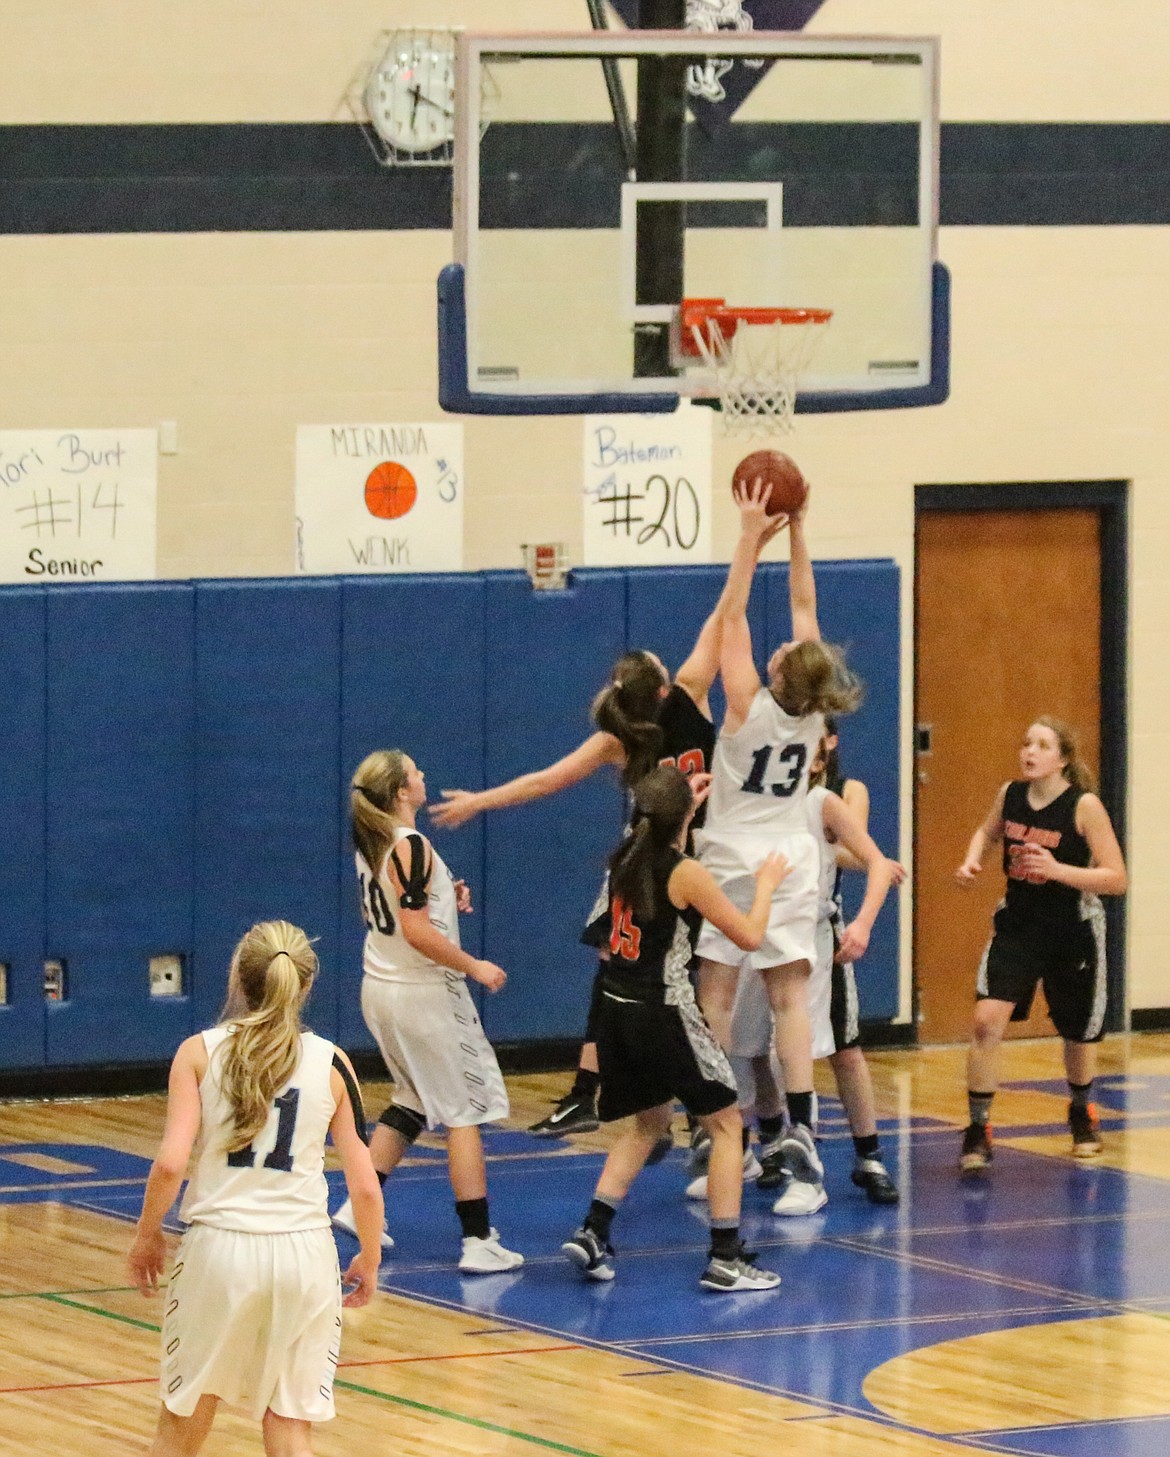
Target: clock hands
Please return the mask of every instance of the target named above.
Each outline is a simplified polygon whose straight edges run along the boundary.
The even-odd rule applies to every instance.
[[[412,96],[414,103],[411,116],[412,126],[419,102],[424,103],[438,111],[448,119],[453,118],[454,112],[444,107],[423,92],[418,84],[408,90],[408,94]]]

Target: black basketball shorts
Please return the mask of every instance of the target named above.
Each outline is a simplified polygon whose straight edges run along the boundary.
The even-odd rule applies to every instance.
[[[601,990],[596,1028],[600,1077],[599,1118],[608,1123],[679,1099],[690,1114],[706,1117],[738,1102],[734,1077],[729,1063],[688,990],[679,1007],[630,1001]]]
[[[1059,1034],[1068,1041],[1087,1043],[1099,1041],[1103,1035],[1106,1004],[1106,968],[1104,950],[1104,914],[1098,900],[1087,896],[1085,918],[1066,926],[1037,924],[1021,925],[1005,921],[1003,907],[995,914],[993,935],[980,965],[977,984],[977,1000],[994,999],[1014,1003],[1013,1021],[1027,1020],[1037,984],[1042,982],[1052,1020]]]

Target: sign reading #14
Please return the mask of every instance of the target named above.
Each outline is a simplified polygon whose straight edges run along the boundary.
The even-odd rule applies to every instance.
[[[711,411],[684,402],[674,415],[585,416],[584,426],[584,563],[588,566],[660,565],[711,560]]]
[[[296,439],[296,569],[306,574],[397,573],[461,570],[463,563],[463,426],[454,423],[299,426]]]
[[[152,429],[60,429],[0,431],[0,578],[2,582],[40,585],[59,582],[148,580],[156,577],[157,432]]]

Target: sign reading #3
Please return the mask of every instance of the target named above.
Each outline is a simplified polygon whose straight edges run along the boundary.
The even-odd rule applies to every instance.
[[[296,569],[309,574],[360,573],[400,573],[461,570],[463,563],[463,427],[457,423],[299,426],[296,445]]]

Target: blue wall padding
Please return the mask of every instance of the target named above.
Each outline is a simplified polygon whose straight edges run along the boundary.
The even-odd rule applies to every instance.
[[[306,580],[198,583],[195,596],[195,784],[193,999],[195,1024],[213,1024],[223,1003],[231,952],[239,937],[258,919],[286,919],[303,928],[315,941],[321,969],[306,1017],[321,1036],[337,1036],[337,850],[341,807],[336,790],[340,750],[341,586],[335,579]]]
[[[68,998],[47,1006],[47,1063],[126,1062],[167,1058],[190,1028],[189,1001],[149,997],[148,958],[155,954],[190,951],[193,925],[193,586],[154,584],[101,589],[57,588],[47,596],[46,952],[68,960]]]
[[[596,957],[578,944],[579,933],[595,899],[607,855],[620,834],[623,806],[615,774],[606,768],[566,792],[487,817],[485,853],[485,942],[489,955],[509,972],[506,989],[485,999],[482,1017],[489,1036],[501,1041],[578,1036],[583,1033]],[[626,645],[626,575],[620,571],[579,572],[566,592],[534,592],[523,573],[488,574],[486,581],[485,658],[486,784],[493,785],[550,763],[571,751],[594,731],[587,708]]]
[[[863,680],[866,692],[861,708],[841,722],[840,761],[846,776],[864,781],[870,793],[870,833],[884,853],[897,858],[899,850],[900,577],[896,564],[881,559],[819,564],[816,569],[818,618],[824,638],[845,648],[849,665]],[[899,904],[897,892],[892,892],[876,923],[867,954],[856,966],[862,1019],[888,1020],[897,1014],[898,1001]],[[764,569],[767,593],[768,651],[791,637],[787,567],[775,566]],[[863,877],[846,874],[844,896],[847,914],[860,903]]]
[[[339,913],[339,1037],[347,1047],[374,1046],[361,1017],[359,1001],[363,935],[347,812],[350,779],[359,762],[375,748],[401,748],[424,770],[430,802],[440,801],[442,788],[481,788],[483,783],[485,637],[483,577],[459,574],[346,580],[342,590],[341,762],[340,800],[343,808]],[[475,911],[461,918],[461,943],[471,955],[482,956],[484,909],[482,862],[483,827],[477,821],[455,833],[434,829],[423,814],[417,827],[432,841],[454,876],[469,882]]]
[[[8,1005],[0,1006],[0,1068],[41,1066],[45,1055],[45,1016],[41,982],[44,953],[45,873],[44,813],[45,705],[45,598],[43,592],[18,588],[0,591],[0,661],[3,685],[3,707],[0,714],[0,961],[8,966]]]
[[[360,758],[376,747],[403,747],[425,770],[432,802],[448,787],[481,788],[542,767],[576,748],[593,730],[588,706],[627,646],[649,646],[677,670],[724,584],[722,567],[577,571],[566,593],[535,593],[522,573],[7,589],[0,592],[0,655],[6,691],[0,734],[0,960],[9,962],[11,1006],[0,1009],[0,1067],[163,1061],[189,1031],[213,1021],[221,1004],[232,944],[255,918],[287,916],[316,937],[323,970],[308,1020],[347,1047],[370,1046],[359,1012],[362,932],[348,829],[348,781]],[[477,911],[462,923],[464,946],[503,965],[511,980],[498,996],[477,995],[489,1035],[501,1043],[582,1034],[595,959],[577,940],[625,815],[617,774],[607,768],[567,791],[445,832],[419,821],[456,874],[470,882]],[[844,728],[844,765],[871,788],[873,836],[887,853],[898,849],[899,576],[892,562],[819,563],[817,580],[824,633],[846,645],[869,690],[863,708]],[[897,906],[884,910],[859,978],[865,1016],[886,1019],[897,1012]],[[785,566],[762,566],[749,609],[758,659],[790,635]],[[167,952],[187,957],[187,997],[150,998],[147,959]],[[68,1000],[45,1005],[40,981],[46,956],[69,963]]]

